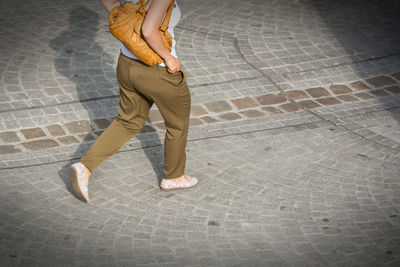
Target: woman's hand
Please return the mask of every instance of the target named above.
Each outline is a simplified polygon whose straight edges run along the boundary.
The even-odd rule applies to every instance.
[[[179,60],[175,57],[171,55],[167,57],[166,58],[164,61],[165,64],[168,71],[168,72],[172,73],[176,72],[180,70],[180,64]]]

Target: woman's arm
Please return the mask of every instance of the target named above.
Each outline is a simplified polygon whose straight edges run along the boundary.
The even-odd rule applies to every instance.
[[[98,0],[104,7],[108,12],[109,14],[113,8],[117,6],[120,6],[121,5],[120,0]]]
[[[172,0],[152,0],[151,2],[144,21],[142,27],[142,32],[145,39],[151,47],[159,56],[163,58],[167,68],[169,72],[175,72],[180,70],[180,65],[179,60],[170,54],[170,52],[165,44],[159,31],[160,25],[165,14]]]

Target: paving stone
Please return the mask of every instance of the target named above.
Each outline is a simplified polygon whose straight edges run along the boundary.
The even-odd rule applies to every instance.
[[[356,96],[365,100],[372,99],[376,98],[370,94],[363,92],[354,94]]]
[[[100,131],[96,131],[92,132],[96,137],[100,136],[104,131],[105,130],[98,130]]]
[[[48,125],[50,126],[46,126],[46,128],[49,132],[51,135],[52,136],[62,136],[66,134],[65,132],[60,125]]]
[[[218,122],[218,120],[212,117],[208,116],[204,116],[200,118],[207,123],[211,123]]]
[[[10,154],[17,153],[21,152],[21,150],[17,148],[13,145],[1,145],[0,148],[0,154]]]
[[[253,118],[260,117],[265,115],[264,113],[258,110],[247,110],[245,111],[239,112],[249,118]]]
[[[161,114],[158,109],[152,109],[149,111],[148,120],[150,122],[156,122],[163,121],[163,118]]]
[[[258,102],[262,105],[270,105],[277,104],[281,103],[286,102],[287,99],[281,95],[270,94],[266,94],[266,95],[257,96],[256,98]]]
[[[96,124],[99,129],[106,129],[111,123],[111,121],[105,118],[101,118],[99,119],[94,119],[95,124]]]
[[[51,139],[45,139],[43,140],[39,140],[27,142],[22,143],[22,144],[26,149],[31,150],[39,150],[51,148],[59,146],[59,144],[55,141]]]
[[[390,95],[389,93],[382,89],[376,89],[378,90],[373,90],[369,91],[370,94],[381,97],[385,96]]]
[[[357,82],[353,82],[349,84],[355,89],[359,91],[366,90],[370,88],[361,81],[355,81]]]
[[[285,92],[289,98],[296,100],[301,99],[307,98],[309,97],[304,91],[300,90],[290,90]]]
[[[301,109],[302,108],[297,105],[293,103],[286,103],[288,104],[283,104],[278,107],[286,111],[287,112],[293,112],[297,111]]]
[[[399,94],[400,92],[400,87],[398,86],[393,86],[389,87],[386,87],[385,90],[393,94]]]
[[[66,136],[58,138],[57,139],[60,143],[65,145],[76,144],[81,143],[73,136]]]
[[[309,109],[311,109],[316,108],[321,106],[317,103],[311,100],[301,100],[303,101],[298,101],[297,103],[304,108]]]
[[[21,130],[22,134],[28,139],[40,138],[41,137],[46,136],[42,129],[40,128],[31,128],[29,129],[25,129]]]
[[[345,102],[350,102],[359,101],[359,99],[351,95],[341,95],[337,96],[337,98]]]
[[[400,81],[400,72],[395,72],[397,73],[393,73],[390,75]]]
[[[272,114],[279,114],[283,113],[283,111],[275,107],[262,107],[262,110],[265,111],[266,111]]]
[[[0,134],[0,138],[1,138],[3,142],[8,143],[18,142],[20,140],[15,131],[8,131],[4,132],[1,132]]]
[[[392,85],[397,83],[395,80],[388,76],[382,76],[384,75],[376,77],[375,77],[367,79],[366,80],[368,83],[376,87],[381,87],[389,85]]]
[[[254,107],[258,106],[258,105],[253,99],[249,97],[244,97],[246,98],[233,99],[232,102],[238,109],[245,109]]]
[[[315,100],[324,105],[334,105],[339,104],[342,102],[340,101],[336,98],[330,97],[326,97],[328,98],[322,98]]]
[[[203,123],[200,119],[196,118],[191,118],[189,121],[189,126],[198,126],[203,124]]]
[[[152,126],[148,125],[144,125],[141,131],[139,132],[144,133],[156,132],[156,131]]]
[[[331,85],[329,88],[333,94],[339,95],[351,93],[353,91],[350,88],[345,85]]]
[[[166,130],[166,127],[164,122],[161,122],[153,124],[159,129],[164,130]]]
[[[205,103],[206,106],[209,111],[212,112],[218,113],[221,112],[232,110],[232,108],[226,101],[220,100],[222,101],[218,101],[207,103]]]
[[[95,137],[90,133],[86,133],[88,134],[78,134],[77,136],[83,140],[86,141],[91,141],[95,140]]]
[[[188,190],[165,192],[158,189],[163,170],[162,119],[146,125],[158,131],[139,135],[93,171],[89,186],[91,203],[84,203],[72,196],[68,165],[77,161],[90,147],[89,143],[64,145],[54,138],[60,146],[37,151],[26,149],[20,144],[10,143],[19,153],[2,154],[0,162],[1,232],[0,266],[399,266],[399,219],[400,190],[398,178],[400,149],[398,95],[391,94],[381,99],[350,84],[359,80],[376,89],[364,79],[383,75],[398,80],[390,74],[399,72],[398,38],[400,1],[370,1],[360,9],[360,1],[341,1],[327,0],[315,6],[314,1],[235,1],[235,11],[230,0],[218,1],[217,6],[208,1],[184,0],[180,6],[183,17],[175,31],[178,58],[187,71],[194,104],[208,110],[205,104],[210,101],[224,101],[230,106],[228,110],[196,116],[204,124],[190,128],[185,172],[199,178],[199,184]],[[0,131],[14,131],[22,139],[21,129],[40,127],[48,135],[48,125],[60,125],[67,134],[78,139],[102,133],[94,119],[114,117],[119,100],[115,69],[120,48],[117,40],[104,30],[106,15],[103,7],[96,1],[46,1],[44,12],[38,12],[39,6],[3,0],[0,5],[1,25],[8,29],[0,46]],[[345,84],[354,91],[372,97],[369,101],[350,102],[326,107],[310,97],[304,99],[299,92],[296,101],[313,100],[319,108],[312,111],[287,112],[283,107],[290,107],[290,100],[268,106],[239,108],[231,101],[249,97],[257,102],[256,96],[298,90],[319,87],[329,88],[333,84]],[[95,132],[70,134],[64,123],[80,120],[92,121]],[[265,115],[250,120],[242,111],[262,110]],[[233,113],[242,117],[232,121],[214,118],[225,113]],[[336,96],[341,101],[359,96],[348,93]],[[15,22],[15,16],[30,21],[21,27]],[[42,14],[57,24],[44,22]],[[363,27],[346,27],[357,22]],[[380,22],[372,18],[384,18]]]
[[[207,112],[202,106],[198,105],[192,105],[191,108],[191,115],[195,117],[207,114]]]
[[[317,98],[326,96],[330,96],[330,93],[325,89],[321,87],[317,87],[315,88],[311,88],[304,90],[309,94],[314,98]]]
[[[241,118],[241,116],[239,114],[231,112],[227,113],[225,113],[219,116],[222,119],[231,121],[232,120],[242,119]]]
[[[86,133],[88,133],[92,131],[93,130],[91,126],[87,120],[82,120],[78,121],[75,121],[69,122],[64,125],[68,130],[71,134]]]

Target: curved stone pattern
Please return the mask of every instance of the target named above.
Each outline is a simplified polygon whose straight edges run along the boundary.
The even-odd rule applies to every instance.
[[[0,2],[0,266],[400,266],[400,97],[400,53],[399,49],[400,3],[396,0],[379,1],[247,0],[178,0],[183,16],[176,29],[177,53],[185,70],[192,97],[192,113],[187,151],[187,174],[199,177],[199,184],[189,190],[162,192],[158,187],[162,177],[163,159],[162,143],[165,127],[158,110],[152,109],[144,130],[95,170],[89,184],[90,204],[82,203],[71,194],[68,166],[80,158],[116,115],[119,98],[114,69],[120,46],[107,30],[107,14],[97,1],[14,0]]]
[[[185,11],[190,12],[185,18],[182,25],[198,30],[204,29],[209,32],[235,36],[238,40],[240,49],[247,60],[266,74],[279,74],[320,68],[337,64],[348,63],[387,55],[400,53],[398,44],[400,40],[398,29],[400,25],[399,14],[400,4],[396,1],[373,1],[366,4],[362,1],[297,1],[285,0],[265,1],[261,0],[241,1],[203,1],[204,5],[199,5],[197,1],[193,0],[184,5]]]
[[[182,265],[223,266],[286,265],[346,265],[392,263],[399,260],[399,182],[395,175],[399,173],[399,153],[375,144],[338,128],[327,126],[287,132],[281,130],[190,142],[189,147],[190,155],[188,169],[193,175],[201,176],[201,182],[192,190],[166,193],[159,190],[156,174],[162,171],[162,151],[159,146],[140,151],[119,153],[94,172],[90,185],[91,204],[83,204],[71,197],[66,169],[62,164],[51,164],[37,168],[31,167],[12,171],[1,171],[2,264],[27,263],[40,265],[49,264],[86,265],[106,263],[110,265]]]
[[[3,16],[2,27],[4,31],[2,35],[1,59],[3,63],[1,71],[2,81],[0,85],[3,93],[1,110],[20,109],[37,106],[43,106],[95,97],[112,95],[117,94],[115,80],[115,55],[118,50],[117,43],[105,31],[105,27],[99,25],[99,20],[104,18],[95,11],[99,9],[98,5],[94,11],[89,5],[84,6],[77,3],[70,3],[67,8],[59,7],[51,1],[41,3],[43,7],[36,3],[24,5],[8,5],[2,3],[2,11],[11,14],[20,13],[14,17],[9,15]]]

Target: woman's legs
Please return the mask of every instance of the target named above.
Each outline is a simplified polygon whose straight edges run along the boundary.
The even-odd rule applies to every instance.
[[[186,83],[186,74],[182,71],[171,74],[163,67],[157,65],[150,67],[121,55],[118,60],[117,71],[117,76],[120,89],[120,102],[118,112],[118,116],[100,136],[80,161],[71,167],[71,179],[76,186],[77,195],[88,201],[87,186],[85,179],[89,179],[90,173],[107,158],[116,152],[128,141],[141,130],[145,122],[153,102],[157,105],[164,119],[167,128],[164,147],[165,151],[164,179],[160,186],[164,190],[170,190],[178,188],[187,188],[193,186],[197,183],[197,179],[192,177],[184,176],[186,160],[186,146],[191,102],[189,89]]]
[[[118,111],[118,118],[112,122],[108,128],[103,132],[85,155],[81,158],[80,162],[84,164],[91,172],[106,159],[116,152],[128,141],[142,129],[148,115],[152,102],[135,90],[130,80],[131,65],[130,60],[124,57],[120,56],[117,68],[117,74],[120,90],[120,101]]]

